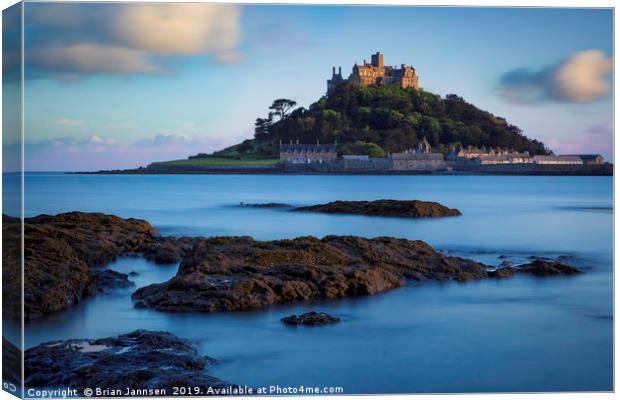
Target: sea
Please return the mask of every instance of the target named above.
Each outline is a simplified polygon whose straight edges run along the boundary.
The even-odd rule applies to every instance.
[[[105,267],[126,273],[136,271],[135,288],[121,289],[87,300],[63,312],[25,325],[25,348],[58,339],[106,337],[143,329],[168,331],[195,342],[201,353],[216,358],[207,373],[231,383],[272,389],[308,387],[333,388],[346,394],[586,391],[613,391],[613,177],[507,176],[210,175],[84,175],[57,173],[26,173],[25,178],[25,216],[73,211],[99,212],[148,220],[163,235],[188,236],[248,235],[260,240],[330,235],[389,236],[426,241],[440,251],[496,266],[507,259],[519,265],[532,256],[554,258],[561,256],[565,263],[584,269],[578,276],[539,278],[521,275],[511,279],[468,282],[416,283],[378,295],[337,300],[280,305],[256,311],[207,314],[195,313],[167,313],[134,308],[130,294],[138,287],[165,281],[175,275],[178,265],[157,265],[140,258],[123,257]],[[337,200],[374,200],[379,199],[415,199],[439,202],[462,211],[462,216],[419,220],[378,217],[289,212],[285,209],[254,209],[240,204],[277,202],[301,207]],[[281,317],[313,310],[326,312],[341,318],[342,323],[321,327],[287,327],[280,322]],[[4,214],[19,215],[18,200],[12,191],[4,189]],[[19,175],[4,175],[5,189],[18,182]],[[5,336],[15,338],[19,328],[5,323]]]

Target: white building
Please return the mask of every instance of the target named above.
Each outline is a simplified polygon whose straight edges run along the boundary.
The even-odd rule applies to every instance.
[[[548,165],[582,165],[583,163],[582,159],[578,156],[570,155],[553,155],[545,156],[539,155],[533,157],[533,162],[537,164]]]

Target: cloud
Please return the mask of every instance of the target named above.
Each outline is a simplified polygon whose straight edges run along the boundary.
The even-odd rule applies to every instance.
[[[520,68],[507,72],[500,79],[498,90],[504,97],[510,101],[518,103],[530,103],[548,100],[564,102],[584,103],[595,101],[608,93],[611,89],[606,77],[613,71],[613,57],[607,57],[601,50],[586,50],[574,54],[557,64],[535,71],[525,68]]]
[[[39,66],[59,74],[85,74],[89,73],[110,74],[119,74],[138,73],[149,74],[161,72],[160,67],[150,62],[146,52],[118,46],[110,46],[85,43],[62,47],[50,47],[33,50],[27,59]]]
[[[138,74],[160,74],[168,72],[180,62],[182,57],[193,56],[209,56],[217,63],[239,62],[243,57],[238,48],[241,40],[241,7],[236,5],[193,3],[177,4],[69,4],[59,3],[55,4],[34,4],[26,22],[27,27],[35,33],[30,35],[26,47],[27,67],[31,77],[42,76],[64,79],[75,79],[88,74],[129,75]]]
[[[62,117],[57,119],[54,122],[55,125],[62,127],[80,128],[85,126],[85,122],[84,121],[71,119],[69,118]]]
[[[185,134],[159,134],[153,137],[145,138],[139,140],[134,143],[135,146],[144,147],[155,147],[165,145],[180,144],[184,144],[190,142],[193,138],[189,135]]]
[[[239,52],[235,50],[230,50],[228,51],[221,51],[215,54],[215,61],[220,64],[235,64],[245,60],[246,58],[245,54]]]
[[[135,140],[119,140],[96,134],[86,137],[65,136],[52,139],[36,140],[29,140],[25,141],[26,163],[26,169],[30,171],[88,171],[104,169],[115,169],[134,168],[147,165],[152,162],[186,158],[191,155],[201,152],[210,152],[223,147],[226,143],[224,139],[195,136],[179,133],[160,134]]]
[[[591,153],[604,155],[609,161],[613,156],[613,126],[608,124],[597,124],[589,127],[586,131],[579,134],[569,136],[565,135],[560,138],[553,138],[546,141],[546,142],[556,154],[586,154]]]
[[[238,7],[219,4],[188,3],[184,4],[144,4],[128,5],[115,21],[115,29],[121,41],[133,47],[164,55],[192,55],[210,53],[233,50],[238,44],[241,36],[240,19],[241,13]]]

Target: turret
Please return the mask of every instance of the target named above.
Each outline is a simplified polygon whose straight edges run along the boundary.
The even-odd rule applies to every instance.
[[[376,53],[371,56],[371,61],[372,65],[380,69],[383,69],[384,65],[384,58],[382,53],[378,51],[377,53]]]

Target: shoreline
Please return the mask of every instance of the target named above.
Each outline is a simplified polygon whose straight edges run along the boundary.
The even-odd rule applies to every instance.
[[[581,170],[554,169],[548,168],[526,171],[504,170],[488,170],[478,169],[442,171],[343,171],[289,170],[273,168],[267,169],[258,169],[244,168],[240,169],[226,168],[175,169],[155,170],[149,170],[148,168],[117,170],[85,171],[69,171],[63,173],[74,175],[312,175],[321,176],[325,175],[342,176],[352,176],[356,175],[363,176],[613,176],[613,164],[608,164],[594,168],[585,168]]]

